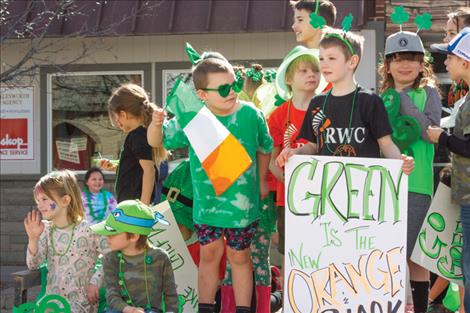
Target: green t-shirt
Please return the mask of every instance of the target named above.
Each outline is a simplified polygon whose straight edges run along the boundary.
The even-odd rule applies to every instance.
[[[236,112],[228,116],[215,116],[245,148],[252,161],[251,165],[221,196],[216,196],[213,186],[208,177],[182,129],[175,118],[165,123],[163,129],[164,133],[163,146],[169,150],[189,146],[189,157],[194,196],[193,201],[193,218],[195,224],[206,224],[212,226],[224,228],[243,228],[260,218],[260,202],[259,179],[256,156],[257,152],[265,154],[270,153],[273,145],[263,113],[251,104],[240,101],[240,105]]]
[[[413,157],[415,166],[408,179],[408,191],[433,196],[433,169],[434,149],[434,145],[425,141],[420,135],[417,140],[409,145],[408,149]],[[420,112],[424,112],[427,99],[426,91],[423,88],[411,89],[407,94]]]

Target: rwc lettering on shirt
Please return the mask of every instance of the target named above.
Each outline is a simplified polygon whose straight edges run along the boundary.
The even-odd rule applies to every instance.
[[[356,143],[361,143],[365,141],[366,127],[348,128],[336,128],[330,127],[326,129],[326,143],[336,144],[337,143],[345,143],[350,144],[353,138]]]

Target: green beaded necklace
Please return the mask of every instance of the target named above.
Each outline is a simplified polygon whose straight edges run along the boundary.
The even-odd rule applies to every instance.
[[[70,240],[69,241],[66,248],[65,249],[62,253],[58,253],[55,247],[53,236],[53,232],[54,233],[56,229],[64,229],[70,226],[70,224],[66,226],[61,228],[60,228],[55,225],[52,225],[51,230],[49,234],[51,245],[53,252],[53,256],[59,256],[61,257],[67,254],[71,246],[73,239],[76,226],[76,224],[73,224],[73,226]]]
[[[95,222],[101,222],[103,219],[108,208],[108,200],[106,196],[106,191],[103,187],[100,191],[103,197],[103,202],[104,206],[103,210],[96,215],[96,213],[93,207],[91,196],[91,192],[90,192],[88,187],[86,186],[84,189],[87,199],[87,203],[90,213],[91,216]]]
[[[123,254],[120,250],[117,254],[119,261],[118,283],[121,288],[121,294],[123,297],[127,297],[126,303],[129,305],[134,306],[134,304],[130,295],[127,288],[124,277],[124,274],[122,270],[122,267],[125,262]],[[147,249],[145,249],[144,256],[144,277],[146,294],[147,302],[145,309],[150,311],[151,307],[150,300],[148,289],[147,274],[147,264],[151,264],[152,260],[151,256],[147,256]]]

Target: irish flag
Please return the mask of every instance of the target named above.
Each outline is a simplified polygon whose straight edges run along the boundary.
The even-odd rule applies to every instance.
[[[232,185],[244,171],[248,169],[252,161],[245,149],[240,143],[204,104],[195,94],[190,87],[185,84],[179,78],[175,84],[167,99],[167,107],[169,111],[175,115],[184,131],[194,151],[201,163],[206,173],[214,188],[216,195],[220,195]]]

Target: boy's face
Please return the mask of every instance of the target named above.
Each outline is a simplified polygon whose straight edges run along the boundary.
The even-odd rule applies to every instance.
[[[105,236],[112,251],[126,250],[125,249],[133,245],[133,242],[130,237],[129,239],[126,233],[118,233],[120,234]]]
[[[290,85],[293,92],[299,91],[310,92],[315,91],[318,86],[320,79],[320,74],[311,63],[307,62],[301,62],[297,67],[292,76],[293,77],[286,77],[286,84]]]
[[[470,62],[468,62],[452,54],[449,54],[444,62],[446,66],[446,70],[447,70],[451,79],[455,81],[462,79],[464,75],[470,68]]]
[[[419,74],[421,72],[425,69],[423,63],[416,60],[411,60],[403,58],[398,54],[390,63],[388,71],[394,80],[397,85],[407,86],[412,85]]]
[[[226,116],[231,114],[237,110],[238,106],[238,97],[236,92],[230,87],[230,92],[226,97],[222,97],[218,91],[213,90],[209,91],[205,91],[200,89],[197,92],[198,96],[205,102],[210,111],[216,115]],[[226,84],[231,85],[235,82],[235,74],[232,72],[226,72],[222,73],[209,73],[207,77],[208,83],[206,89],[217,89],[221,86]]]
[[[296,37],[296,41],[301,44],[308,46],[310,48],[318,48],[318,43],[322,32],[321,29],[317,29],[313,28],[310,24],[310,15],[309,17],[310,12],[306,10],[302,9],[300,10],[294,9],[294,21],[292,26],[292,30],[294,31]]]
[[[335,83],[340,81],[348,75],[352,75],[357,65],[357,56],[351,57],[348,61],[342,49],[339,46],[323,47],[320,46],[319,50],[320,54],[319,56],[320,64],[320,71],[323,76],[327,82]]]

